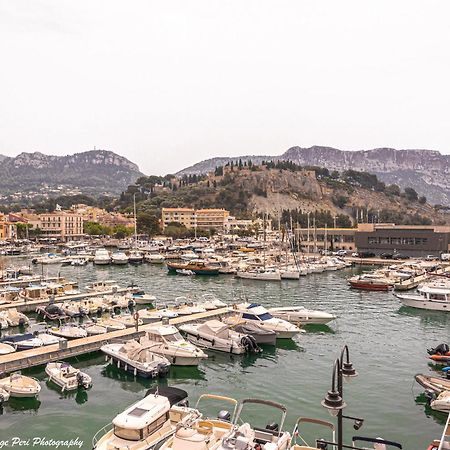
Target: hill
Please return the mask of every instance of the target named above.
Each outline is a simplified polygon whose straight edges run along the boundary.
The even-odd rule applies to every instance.
[[[55,195],[81,193],[97,196],[103,194],[118,194],[141,175],[138,166],[125,158],[111,151],[99,150],[93,150],[66,156],[50,156],[38,152],[30,153],[22,153],[15,157],[8,157],[0,156],[0,189],[2,193],[2,202],[7,199],[8,195],[15,194],[14,199],[19,201],[21,197],[30,198],[35,198]]]
[[[239,160],[253,162],[259,164],[263,161],[292,161],[300,165],[325,167],[331,170],[344,171],[350,169],[372,173],[377,175],[381,181],[391,184],[396,184],[403,188],[413,186],[420,195],[426,196],[431,203],[450,206],[450,156],[429,150],[399,150],[388,148],[379,148],[371,150],[345,151],[330,147],[316,146],[308,148],[296,147],[289,148],[283,155],[275,156],[245,156],[229,158],[214,158],[203,161],[181,171],[176,175],[207,173],[213,171],[216,166]]]

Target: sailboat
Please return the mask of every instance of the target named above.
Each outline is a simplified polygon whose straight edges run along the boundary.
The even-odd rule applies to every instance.
[[[140,264],[143,262],[144,256],[142,252],[138,251],[137,246],[137,222],[136,207],[136,203],[135,194],[133,197],[134,219],[134,241],[133,248],[129,253],[128,258],[128,262],[131,264]]]

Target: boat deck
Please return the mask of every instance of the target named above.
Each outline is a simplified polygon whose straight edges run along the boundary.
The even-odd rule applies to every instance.
[[[155,322],[155,323],[139,326],[137,332],[134,327],[125,329],[68,341],[62,343],[39,347],[34,349],[16,352],[0,356],[0,373],[8,373],[30,367],[42,365],[49,362],[58,361],[68,358],[100,350],[100,347],[106,344],[119,341],[128,340],[140,337],[149,329],[153,326],[162,324],[162,322]],[[176,318],[170,319],[169,323],[173,325],[177,325],[195,321],[201,321],[212,318],[229,314],[231,309],[228,307],[218,309]]]

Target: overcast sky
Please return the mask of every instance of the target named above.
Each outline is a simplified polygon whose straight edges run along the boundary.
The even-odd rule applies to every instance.
[[[0,154],[13,156],[26,150],[61,155],[97,148],[115,151],[138,163],[143,172],[161,174],[174,172],[207,157],[246,154],[280,154],[292,146],[327,145],[349,150],[365,149],[386,146],[398,148],[428,148],[450,154],[450,0],[372,0],[292,0],[234,0],[127,1],[107,0],[0,0]]]

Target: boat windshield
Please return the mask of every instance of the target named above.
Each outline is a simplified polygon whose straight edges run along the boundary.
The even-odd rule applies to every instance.
[[[179,332],[177,332],[172,334],[166,335],[164,337],[167,342],[174,342],[178,341],[183,340],[183,338]]]
[[[129,429],[116,426],[114,428],[114,434],[118,437],[122,439],[128,440],[135,441],[141,440],[143,435],[143,430],[139,429]]]
[[[257,316],[261,321],[263,321],[268,320],[273,318],[273,317],[270,313],[266,312],[266,313],[261,314]]]

